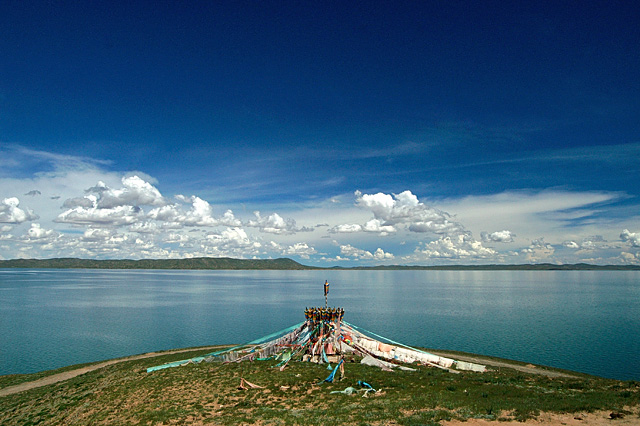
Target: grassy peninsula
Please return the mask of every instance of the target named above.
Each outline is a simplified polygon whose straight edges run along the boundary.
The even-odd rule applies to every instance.
[[[324,268],[304,265],[288,258],[268,259],[244,259],[199,257],[200,258],[171,259],[143,259],[139,260],[123,259],[105,260],[70,258],[0,260],[0,268],[57,269],[157,269],[194,270],[320,270],[324,269],[335,270],[640,270],[640,266],[634,265],[595,265],[582,263],[578,264],[552,264],[548,263],[528,264],[446,265],[427,266],[411,265],[401,265],[338,267]]]
[[[314,425],[333,424],[368,425],[441,425],[455,419],[472,424],[477,420],[504,422],[546,419],[545,424],[565,424],[560,420],[553,422],[547,419],[587,419],[594,417],[622,425],[639,424],[640,382],[617,381],[498,359],[474,356],[477,361],[486,363],[491,370],[484,373],[465,372],[456,374],[433,368],[417,366],[415,371],[386,371],[354,362],[346,363],[345,380],[323,383],[329,372],[325,365],[298,362],[292,363],[283,371],[274,367],[277,360],[226,364],[203,363],[146,373],[146,367],[208,353],[212,348],[202,348],[176,354],[166,354],[140,359],[125,359],[66,380],[0,397],[0,425],[169,424],[209,424]],[[55,370],[31,375],[0,376],[0,389],[59,373]],[[349,395],[334,392],[350,387],[359,388],[357,380],[366,381],[379,391],[364,398],[360,392]],[[240,389],[241,378],[261,387]],[[580,424],[599,424],[586,421]]]

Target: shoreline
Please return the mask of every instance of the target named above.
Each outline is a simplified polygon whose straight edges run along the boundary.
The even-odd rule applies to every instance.
[[[94,259],[67,258],[31,259],[18,259],[0,260],[0,269],[100,269],[123,270],[316,270],[329,271],[334,270],[345,271],[370,270],[374,271],[397,270],[457,271],[636,271],[640,270],[640,265],[619,265],[611,264],[603,265],[582,263],[570,264],[537,263],[527,264],[430,265],[382,265],[360,266],[312,266],[302,264],[289,258],[267,259],[249,259],[200,257],[199,258],[167,259]]]

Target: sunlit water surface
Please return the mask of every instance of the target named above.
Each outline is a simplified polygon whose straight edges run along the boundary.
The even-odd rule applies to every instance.
[[[246,342],[302,321],[304,307],[324,305],[323,284],[326,278],[331,283],[329,305],[344,307],[346,321],[405,344],[478,353],[568,369],[618,379],[640,379],[640,272],[544,271],[222,271],[41,270],[0,269],[0,374],[26,373],[133,354],[182,347]]]

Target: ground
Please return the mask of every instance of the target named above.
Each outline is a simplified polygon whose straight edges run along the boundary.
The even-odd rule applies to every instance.
[[[450,357],[488,365],[491,371],[484,373],[464,372],[456,375],[439,369],[417,366],[414,372],[384,372],[376,368],[362,365],[355,359],[347,363],[345,380],[329,383],[323,382],[329,373],[326,365],[292,362],[282,371],[269,361],[237,364],[201,363],[147,373],[146,367],[203,354],[214,348],[200,348],[168,352],[145,354],[57,371],[0,377],[0,425],[57,424],[197,424],[323,425],[327,424],[388,425],[417,425],[426,424],[480,426],[515,421],[528,425],[640,425],[640,383],[616,381],[505,360],[466,354],[432,351]],[[358,389],[357,380],[365,380],[379,391],[363,399],[363,391],[348,395],[333,392],[350,387]],[[241,386],[243,379],[260,387]]]

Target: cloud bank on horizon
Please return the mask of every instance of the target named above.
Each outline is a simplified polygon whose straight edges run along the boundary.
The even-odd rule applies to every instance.
[[[289,257],[309,265],[551,263],[640,264],[640,73],[639,8],[633,4],[485,2],[388,2],[336,4],[209,2],[155,4],[151,11],[148,2],[34,3],[26,1],[0,3],[0,48],[12,65],[0,68],[0,258],[179,258],[205,256],[249,258]]]
[[[306,264],[323,266],[399,264],[414,265],[511,263],[553,263],[640,264],[640,232],[632,227],[637,217],[631,217],[615,222],[607,217],[600,218],[595,212],[624,208],[617,205],[626,194],[600,191],[579,192],[562,189],[507,191],[487,196],[469,196],[442,199],[428,204],[408,189],[398,193],[364,193],[359,190],[298,204],[284,202],[278,211],[238,210],[223,204],[213,205],[196,194],[163,194],[160,183],[141,172],[120,173],[106,170],[78,158],[72,163],[53,161],[53,170],[22,178],[0,177],[0,257],[4,259],[70,257],[106,259],[129,258],[183,258],[207,256],[215,257],[264,258],[290,257]]]

